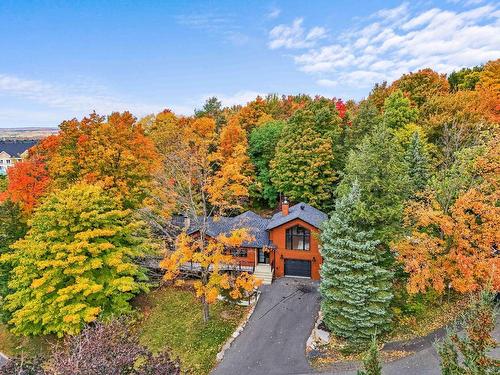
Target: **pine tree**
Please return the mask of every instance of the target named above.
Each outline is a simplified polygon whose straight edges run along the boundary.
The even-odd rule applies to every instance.
[[[354,181],[358,181],[361,192],[361,199],[364,204],[357,214],[360,221],[366,227],[374,230],[376,239],[381,240],[383,244],[388,244],[401,229],[404,203],[408,197],[410,191],[407,167],[405,162],[403,149],[390,130],[385,125],[379,125],[372,130],[371,134],[364,138],[358,148],[350,152],[344,173],[344,178],[336,190],[339,197],[347,195]]]
[[[379,242],[373,239],[373,232],[364,230],[356,221],[355,211],[362,209],[361,194],[358,186],[355,182],[349,194],[337,200],[334,212],[324,226],[321,236],[323,263],[321,267],[321,278],[320,291],[322,298],[322,308],[325,323],[335,335],[347,340],[349,346],[358,350],[366,348],[373,336],[386,330],[390,322],[389,305],[392,299],[391,286],[392,273],[380,266],[380,251],[377,247]]]
[[[444,340],[436,346],[439,355],[441,359],[441,370],[443,375],[481,375],[498,374],[500,367],[500,360],[492,358],[487,355],[490,351],[498,346],[491,334],[495,326],[495,320],[497,313],[494,303],[494,293],[488,290],[484,290],[472,300],[469,307],[462,317],[462,321],[465,332],[465,336],[458,335],[456,328],[452,329]]]
[[[429,163],[429,156],[427,151],[417,132],[414,132],[412,136],[405,154],[405,160],[407,164],[410,183],[410,188],[415,192],[422,191],[426,186],[430,178]]]
[[[337,177],[333,165],[334,159],[331,140],[327,137],[323,138],[318,132],[307,126],[294,126],[294,124],[287,124],[283,130],[281,139],[278,143],[275,156],[271,163],[271,178],[278,191],[282,192],[293,201],[303,201],[319,208],[328,209],[331,205],[334,191],[333,184]]]
[[[367,353],[363,360],[363,364],[364,370],[357,371],[357,375],[382,375],[382,367],[380,361],[379,354],[375,337],[374,337]]]

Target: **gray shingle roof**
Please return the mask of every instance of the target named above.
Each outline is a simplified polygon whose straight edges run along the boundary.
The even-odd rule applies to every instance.
[[[215,219],[209,217],[207,234],[212,237],[215,237],[221,234],[228,234],[233,230],[241,228],[247,228],[249,233],[253,238],[253,240],[243,243],[243,246],[248,247],[261,247],[270,245],[269,240],[268,232],[266,231],[266,227],[269,223],[269,219],[264,218],[251,211],[246,211],[246,212],[235,217],[222,217]],[[187,233],[191,234],[199,230],[201,223],[192,223],[192,224]]]
[[[260,216],[252,211],[247,211],[235,217],[220,217],[216,219],[212,218],[208,218],[208,225],[207,234],[214,238],[222,234],[228,234],[235,229],[246,228],[254,239],[250,241],[243,243],[243,247],[254,247],[273,246],[269,239],[269,230],[277,227],[295,219],[300,219],[307,223],[319,228],[322,222],[327,220],[327,215],[321,211],[305,203],[300,203],[289,208],[289,214],[285,216],[280,212],[274,214],[271,219],[267,219]],[[188,234],[193,234],[199,230],[201,223],[194,221],[188,230]]]
[[[289,208],[289,213],[285,217],[281,211],[273,215],[266,228],[268,230],[275,228],[295,219],[300,219],[307,223],[316,227],[316,228],[320,228],[321,224],[328,218],[327,214],[305,203],[301,202]]]
[[[20,158],[22,153],[23,153],[30,148],[34,146],[37,142],[38,141],[1,141],[0,139],[0,152],[4,151],[12,157],[16,158]]]

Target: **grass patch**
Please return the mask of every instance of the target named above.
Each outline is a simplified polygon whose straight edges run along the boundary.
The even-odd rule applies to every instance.
[[[163,287],[144,296],[138,301],[144,315],[142,320],[137,328],[141,331],[141,342],[154,352],[169,350],[173,358],[177,357],[180,359],[183,372],[193,374],[208,374],[214,365],[217,353],[222,345],[232,333],[248,310],[243,307],[222,302],[212,305],[210,310],[211,318],[207,324],[203,322],[201,304],[195,297],[192,291],[185,288]]]
[[[466,295],[455,295],[452,299],[444,298],[437,303],[429,304],[422,309],[416,314],[412,316],[400,316],[395,322],[393,331],[385,341],[398,341],[409,340],[414,338],[426,336],[432,332],[455,321],[468,304],[470,298]]]
[[[8,331],[7,326],[0,324],[0,351],[9,356],[17,356],[24,355],[30,357],[46,352],[50,346],[50,342],[55,342],[56,338],[51,336],[17,336]]]

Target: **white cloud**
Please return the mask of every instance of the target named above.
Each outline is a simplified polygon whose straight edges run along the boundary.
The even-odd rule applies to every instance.
[[[354,28],[340,34],[332,44],[311,43],[307,46],[301,19],[296,20],[292,26],[278,25],[271,32],[271,48],[287,48],[310,47],[307,51],[293,56],[294,61],[300,70],[316,76],[316,83],[321,86],[332,87],[343,85],[369,88],[377,81],[394,79],[405,73],[428,67],[447,73],[465,66],[472,66],[500,57],[500,4],[491,4],[469,7],[477,3],[468,1],[467,8],[453,11],[436,8],[414,11],[406,2],[395,8],[379,10]],[[322,34],[321,39],[326,38],[326,34]]]
[[[280,48],[295,49],[306,48],[313,47],[321,39],[325,38],[327,33],[326,29],[322,27],[312,27],[307,33],[302,25],[303,23],[303,18],[298,18],[293,21],[292,25],[288,25],[282,24],[274,27],[269,34],[269,48],[274,49]]]
[[[58,114],[64,114],[71,117],[87,114],[95,110],[96,112],[106,114],[116,111],[121,111],[128,110],[137,115],[142,115],[160,110],[162,106],[128,100],[109,94],[105,88],[101,86],[84,82],[76,82],[70,85],[66,84],[59,84],[30,79],[21,78],[17,76],[5,74],[0,74],[0,96],[25,99],[29,100],[42,105],[46,108],[53,109],[51,112],[43,111],[34,111],[30,114],[25,114],[26,121],[31,121],[37,115],[43,123],[52,118],[48,113]],[[12,110],[4,107],[0,109],[1,116],[5,120],[12,114]],[[64,118],[59,118],[60,123]]]
[[[281,9],[274,7],[268,12],[267,17],[267,18],[272,19],[278,18],[281,13]]]

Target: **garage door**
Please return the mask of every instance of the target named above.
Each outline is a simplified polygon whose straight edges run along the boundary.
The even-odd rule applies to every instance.
[[[285,262],[285,276],[311,277],[311,262],[309,261],[300,260],[286,259]]]

